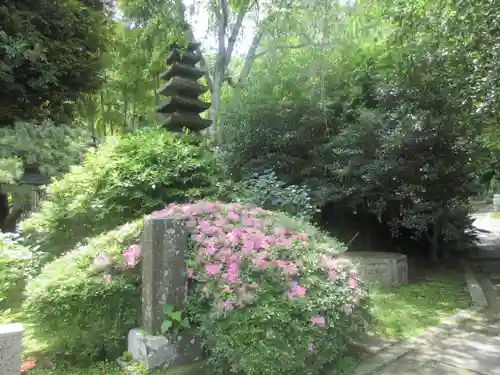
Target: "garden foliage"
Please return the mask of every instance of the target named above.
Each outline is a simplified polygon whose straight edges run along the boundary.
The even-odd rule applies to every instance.
[[[290,185],[286,186],[284,182],[280,180],[274,171],[270,170],[266,170],[261,173],[254,173],[246,180],[242,182],[233,194],[233,201],[245,203],[250,203],[265,209],[284,212],[292,216],[306,220],[311,220],[317,210],[312,202],[310,189],[306,186]]]
[[[0,312],[4,310],[18,307],[23,299],[26,282],[36,271],[37,262],[37,258],[36,254],[22,244],[21,240],[17,235],[10,233],[0,233]]]
[[[89,151],[82,165],[75,167],[62,178],[54,182],[50,187],[47,200],[42,206],[41,211],[33,215],[21,225],[21,230],[28,244],[40,246],[40,250],[56,256],[70,250],[79,242],[86,238],[109,230],[161,207],[170,202],[185,201],[217,194],[219,182],[221,178],[219,165],[213,154],[188,136],[178,136],[160,129],[144,129],[137,133],[110,139],[97,150]]]
[[[467,206],[469,198],[476,193],[475,179],[479,148],[476,139],[483,125],[480,117],[475,115],[474,103],[461,95],[468,83],[454,79],[465,67],[457,65],[440,48],[427,39],[419,40],[415,35],[398,35],[401,39],[377,35],[343,40],[335,50],[293,50],[285,52],[282,65],[271,61],[258,67],[259,79],[251,81],[233,100],[229,100],[224,109],[223,146],[226,162],[234,177],[245,179],[253,173],[272,168],[286,185],[306,185],[312,190],[313,203],[320,207],[333,202],[349,214],[355,212],[363,223],[366,217],[374,218],[390,229],[396,237],[404,230],[432,248],[431,257],[437,262],[443,243],[452,248],[461,242],[460,234],[470,228],[470,223],[463,219],[467,217]],[[449,218],[461,212],[466,217],[450,222]],[[309,77],[311,70],[318,72],[313,80]],[[449,235],[454,225],[456,234]],[[442,229],[447,226],[446,237]]]
[[[183,217],[191,233],[187,274],[193,285],[185,311],[192,324],[202,336],[214,368],[222,371],[229,369],[245,375],[268,374],[319,374],[327,365],[341,361],[352,341],[364,334],[367,308],[366,295],[351,264],[338,257],[346,249],[342,244],[325,235],[306,222],[249,205],[215,203],[200,201],[190,204],[171,204],[151,215]],[[47,265],[39,276],[29,284],[25,310],[41,332],[52,344],[51,348],[77,356],[104,353],[110,356],[117,353],[128,328],[137,322],[139,298],[138,292],[140,256],[138,242],[142,224],[138,221],[92,239],[87,246],[80,247]]]
[[[102,3],[98,7],[96,1],[52,0],[31,1],[21,0],[4,0],[0,5],[0,18],[2,26],[0,33],[0,50],[2,50],[2,69],[0,73],[0,95],[3,99],[0,105],[0,127],[10,126],[17,120],[29,120],[42,117],[60,118],[67,117],[71,103],[79,94],[96,90],[101,83],[100,71],[102,67],[101,53],[105,46],[106,30]]]
[[[113,230],[92,238],[87,245],[77,247],[44,267],[39,275],[28,283],[26,290],[27,297],[22,310],[25,320],[33,325],[34,333],[41,341],[46,341],[48,353],[66,355],[75,360],[101,359],[105,356],[111,358],[115,358],[122,353],[125,347],[127,332],[138,325],[140,316],[140,273],[138,268],[129,268],[123,259],[123,252],[131,245],[136,243],[142,230],[143,223],[142,219],[125,224]],[[97,255],[106,253],[104,261],[113,263],[116,267],[106,268],[106,277],[103,277],[102,263]]]

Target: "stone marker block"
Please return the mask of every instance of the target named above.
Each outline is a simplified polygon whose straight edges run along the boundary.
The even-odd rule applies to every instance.
[[[133,359],[139,362],[148,370],[170,368],[174,366],[187,365],[193,363],[202,359],[202,345],[200,339],[190,334],[183,332],[176,337],[154,336],[148,334],[140,329],[134,329],[129,332],[128,339],[128,351]]]
[[[22,324],[18,323],[13,324],[0,324],[0,375],[18,375],[21,373],[22,351],[22,338],[24,329]]]
[[[188,242],[188,236],[183,219],[168,217],[146,217],[141,243],[142,265],[142,328],[149,334],[155,335],[160,333],[161,325],[164,319],[163,306],[169,304],[176,310],[181,310],[187,294],[187,277],[186,254]]]
[[[377,282],[381,285],[386,286],[394,284],[408,284],[408,270],[407,257],[404,255],[399,253],[381,252],[348,252],[348,253],[343,254],[357,266],[358,272],[361,279],[368,282]]]
[[[494,194],[493,199],[493,208],[494,212],[499,212],[500,210],[500,194]]]

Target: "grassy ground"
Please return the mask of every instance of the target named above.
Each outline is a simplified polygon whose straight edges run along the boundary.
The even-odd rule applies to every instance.
[[[400,286],[395,286],[390,288],[372,287],[373,306],[372,311],[374,318],[373,327],[374,333],[382,337],[400,339],[415,336],[427,328],[438,324],[446,317],[452,315],[458,310],[470,307],[471,301],[462,273],[457,272],[443,275],[427,276],[424,281],[417,284],[411,284]]]
[[[114,364],[107,364],[103,363],[101,364],[97,364],[92,367],[93,368],[81,369],[69,366],[59,366],[54,369],[48,369],[44,370],[34,369],[29,371],[29,375],[123,375],[124,373],[120,370],[118,366]]]
[[[418,283],[387,288],[371,286],[373,305],[372,311],[374,318],[372,329],[380,337],[400,339],[414,336],[431,326],[436,325],[443,319],[459,310],[470,306],[470,297],[465,287],[462,272],[454,273],[439,271],[426,276],[420,277]],[[51,369],[36,369],[28,371],[30,375],[123,375],[118,366],[113,363],[106,364],[102,363],[86,369],[72,367],[64,364],[60,364]],[[24,358],[31,358],[38,353],[43,353],[43,345],[33,337],[29,326],[27,325],[23,344]],[[2,319],[6,321],[15,321],[15,315]]]
[[[490,217],[496,220],[500,220],[500,212],[492,212],[494,213],[490,213]]]

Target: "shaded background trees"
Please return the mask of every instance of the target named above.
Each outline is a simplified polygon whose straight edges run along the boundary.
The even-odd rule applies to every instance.
[[[160,74],[168,43],[199,38],[203,41],[205,82],[212,90],[206,99],[215,103],[210,114],[214,143],[234,182],[247,181],[252,174],[273,170],[285,185],[305,186],[312,191],[312,203],[324,211],[315,218],[346,240],[361,232],[351,246],[362,249],[389,246],[428,252],[434,262],[448,250],[470,247],[472,239],[463,233],[471,226],[468,218],[470,198],[482,192],[496,173],[499,141],[496,108],[498,104],[498,21],[494,11],[496,2],[460,2],[428,0],[414,4],[398,1],[380,3],[367,0],[354,3],[261,1],[257,2],[211,2],[122,0],[108,3],[70,0],[44,3],[19,17],[23,2],[8,2],[2,7],[8,29],[21,31],[2,48],[9,70],[3,75],[5,95],[24,103],[18,107],[15,100],[5,101],[4,125],[16,118],[53,118],[57,127],[62,119],[72,119],[71,126],[84,130],[90,144],[97,146],[102,137],[134,131],[143,126],[154,125]],[[75,19],[82,22],[54,46],[54,57],[48,59],[48,41]],[[55,11],[50,30],[39,22]],[[4,165],[12,169],[12,160],[5,155]],[[64,43],[70,43],[65,50],[69,57],[59,52]],[[30,32],[25,42],[19,37]]]

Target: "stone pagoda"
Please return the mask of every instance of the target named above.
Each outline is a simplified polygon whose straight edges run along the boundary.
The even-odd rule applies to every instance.
[[[195,66],[202,58],[201,53],[199,53],[199,43],[190,42],[185,46],[173,44],[168,47],[170,51],[165,61],[169,68],[159,77],[166,82],[158,91],[158,94],[168,96],[166,100],[156,108],[161,124],[170,131],[180,132],[185,128],[193,132],[199,132],[209,127],[212,121],[200,117],[200,113],[204,112],[210,107],[210,103],[204,102],[198,99],[199,96],[208,91],[208,88],[197,81],[206,73]]]

